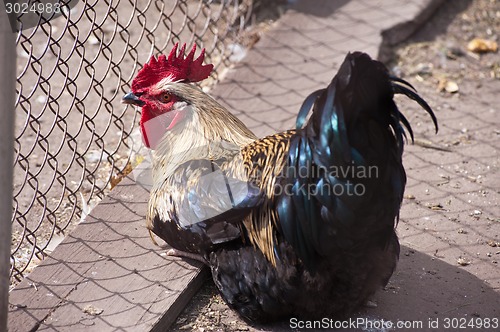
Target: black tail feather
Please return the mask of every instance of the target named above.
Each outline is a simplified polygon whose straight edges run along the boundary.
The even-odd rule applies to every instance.
[[[403,84],[407,85],[413,88],[410,84],[405,81],[401,79],[397,79],[391,78],[392,82],[393,80],[392,86],[395,94],[402,94],[417,102],[431,117],[434,125],[436,133],[438,132],[438,124],[437,119],[433,111],[426,101],[422,98],[415,92],[400,84],[394,83],[395,82],[399,82]],[[403,116],[403,122],[407,128],[408,121]],[[404,120],[406,120],[406,123],[404,123]]]

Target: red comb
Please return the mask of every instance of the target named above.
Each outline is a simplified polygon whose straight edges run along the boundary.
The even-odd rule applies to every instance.
[[[196,82],[201,81],[209,76],[213,68],[213,64],[202,65],[205,53],[205,49],[202,50],[198,58],[194,59],[194,55],[196,50],[196,43],[188,54],[184,59],[186,44],[183,44],[177,56],[178,43],[177,42],[169,54],[168,58],[164,55],[160,55],[157,60],[153,55],[138,73],[132,82],[132,91],[135,92],[141,89],[155,84],[166,77],[171,77],[173,81]]]

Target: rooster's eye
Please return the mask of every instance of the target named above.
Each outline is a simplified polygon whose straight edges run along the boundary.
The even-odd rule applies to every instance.
[[[172,96],[170,94],[166,93],[160,96],[160,100],[164,103],[167,103],[171,101],[172,100]]]

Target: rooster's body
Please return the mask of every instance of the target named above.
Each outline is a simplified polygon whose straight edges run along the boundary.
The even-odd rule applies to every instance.
[[[391,78],[383,65],[364,54],[356,52],[347,56],[338,73],[327,88],[316,92],[306,99],[300,111],[296,129],[258,139],[238,120],[211,98],[189,83],[189,77],[152,80],[143,86],[136,87],[126,101],[143,107],[143,120],[165,114],[166,120],[150,128],[164,128],[158,140],[142,126],[146,144],[154,143],[153,185],[147,218],[148,228],[177,250],[200,255],[211,268],[214,281],[227,303],[244,317],[253,321],[268,321],[288,316],[321,317],[346,315],[368,299],[376,290],[387,283],[395,268],[399,253],[399,244],[395,229],[406,181],[402,160],[404,131],[401,122],[411,134],[410,124],[398,110],[393,100],[394,93],[402,93],[417,101],[435,118],[429,106],[401,80]],[[173,106],[161,113],[161,104],[150,101],[167,93]],[[302,126],[311,107],[312,114],[306,124]]]

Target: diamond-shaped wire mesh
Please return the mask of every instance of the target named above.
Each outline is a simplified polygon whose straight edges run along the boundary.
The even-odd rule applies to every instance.
[[[13,227],[11,257],[11,284],[15,284],[52,249],[92,206],[96,204],[120,179],[120,174],[130,168],[130,148],[127,144],[127,139],[137,124],[137,112],[120,104],[121,96],[128,91],[131,80],[139,68],[153,54],[167,52],[175,42],[187,43],[188,48],[194,43],[207,49],[207,61],[215,65],[212,83],[217,81],[222,68],[228,67],[232,45],[251,18],[253,0],[156,0],[81,0],[72,8],[67,7],[69,0],[60,2],[63,9],[61,16],[32,28],[21,29],[17,36],[16,130],[14,176]]]

